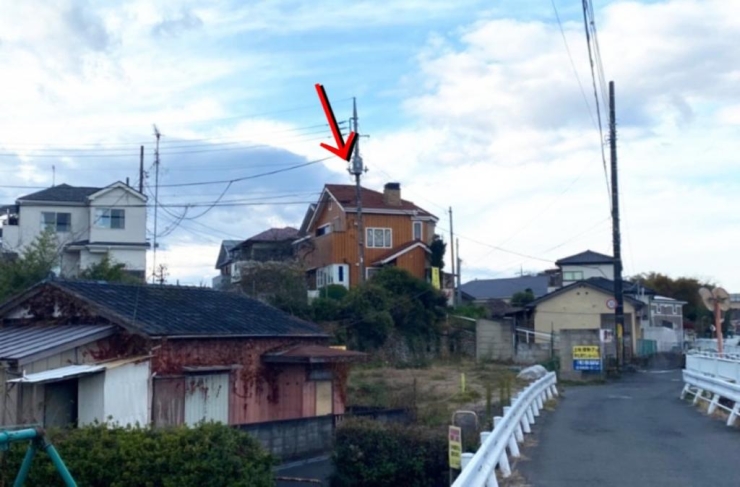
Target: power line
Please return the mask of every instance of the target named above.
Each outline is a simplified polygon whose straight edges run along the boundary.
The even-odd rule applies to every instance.
[[[590,118],[595,128],[597,128],[596,120],[594,120],[590,105],[582,83],[573,59],[569,46],[559,14],[558,10],[555,3],[555,0],[551,0],[551,2],[559,28],[572,69],[577,81]]]
[[[598,126],[600,137],[600,146],[607,190],[608,195],[610,195],[610,188],[605,156],[603,128],[598,93],[596,85],[596,75],[594,71],[594,63],[591,44],[591,37],[589,29],[589,25],[587,16],[589,0],[582,0],[583,10],[584,25],[586,36],[592,81],[598,122]]]

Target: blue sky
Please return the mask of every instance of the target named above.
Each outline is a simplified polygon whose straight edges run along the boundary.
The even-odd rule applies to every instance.
[[[390,180],[401,182],[403,195],[445,219],[445,208],[454,207],[466,278],[502,277],[552,266],[552,260],[587,249],[611,253],[608,197],[604,178],[580,3],[556,0],[574,67],[570,62],[550,1],[405,0],[386,5],[368,1],[172,2],[14,2],[0,0],[0,108],[0,195],[3,203],[52,182],[52,164],[56,169],[56,182],[103,186],[117,179],[136,178],[139,144],[145,144],[147,168],[151,166],[153,149],[152,123],[162,131],[162,185],[237,178],[328,156],[318,143],[331,139],[313,84],[323,83],[339,119],[351,116],[351,97],[358,97],[363,156],[368,167],[366,186],[377,189]],[[740,289],[736,244],[740,239],[738,191],[740,187],[740,96],[739,9],[734,2],[688,0],[636,1],[594,2],[605,74],[616,81],[625,265],[628,274],[649,271],[709,278],[731,289]],[[251,205],[215,208],[199,218],[202,208],[189,208],[181,224],[173,224],[183,209],[160,214],[162,253],[172,279],[191,284],[211,279],[221,238],[246,238],[271,226],[296,225],[325,182],[350,182],[343,161],[335,158],[296,170],[232,185],[223,199]],[[226,188],[224,184],[160,190],[163,202],[175,205],[212,201]]]

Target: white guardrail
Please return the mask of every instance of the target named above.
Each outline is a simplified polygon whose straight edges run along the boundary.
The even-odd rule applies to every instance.
[[[740,413],[740,357],[734,357],[728,354],[720,354],[711,352],[687,353],[686,360],[686,368],[683,372],[684,387],[680,395],[682,400],[689,394],[693,395],[693,405],[700,400],[709,401],[708,414],[712,414],[719,407],[730,413],[726,425],[732,426]],[[720,403],[720,398],[724,398],[734,403],[733,407],[728,407]],[[711,393],[711,399],[704,396],[705,391]]]
[[[494,428],[492,432],[485,432],[481,433],[482,444],[476,453],[470,458],[471,453],[463,453],[462,464],[462,472],[454,482],[452,487],[498,487],[495,469],[498,466],[504,478],[511,475],[511,471],[506,448],[514,459],[520,456],[518,444],[523,442],[525,433],[531,433],[531,427],[544,405],[544,401],[551,399],[558,395],[556,384],[557,380],[554,371],[549,373],[532,383],[516,395],[511,406],[504,408],[504,416],[494,418]]]
[[[686,355],[686,369],[702,373],[740,384],[740,355],[729,354],[729,353],[720,354],[716,352],[691,352]]]

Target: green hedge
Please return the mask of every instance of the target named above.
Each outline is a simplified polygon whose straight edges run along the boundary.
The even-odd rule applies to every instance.
[[[101,425],[65,430],[52,430],[47,434],[80,487],[267,487],[275,485],[272,470],[274,459],[248,434],[225,425],[211,423],[192,428],[181,427],[165,429],[125,428],[111,428]],[[26,485],[30,487],[63,486],[60,478],[47,455],[40,451],[34,459]],[[11,486],[27,448],[27,443],[15,443],[8,452],[0,453],[0,487]]]
[[[420,487],[445,487],[449,485],[448,451],[446,434],[443,430],[425,428],[417,426],[410,427],[396,424],[386,424],[364,419],[351,419],[344,422],[337,430],[332,458],[335,468],[331,481],[331,487],[383,487],[387,486]]]

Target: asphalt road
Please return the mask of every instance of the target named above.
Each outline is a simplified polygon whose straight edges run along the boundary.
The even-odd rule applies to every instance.
[[[278,480],[275,487],[327,487],[329,484],[329,477],[333,470],[331,462],[328,456],[284,464],[275,469],[275,476],[280,479],[297,479],[295,480]]]
[[[540,414],[534,431],[537,444],[522,451],[528,460],[519,461],[516,467],[531,487],[611,487],[640,486],[661,487],[740,486],[740,430],[727,427],[723,421],[707,417],[689,403],[678,400],[682,386],[680,370],[666,372],[638,372],[606,385],[567,387],[556,410]]]

